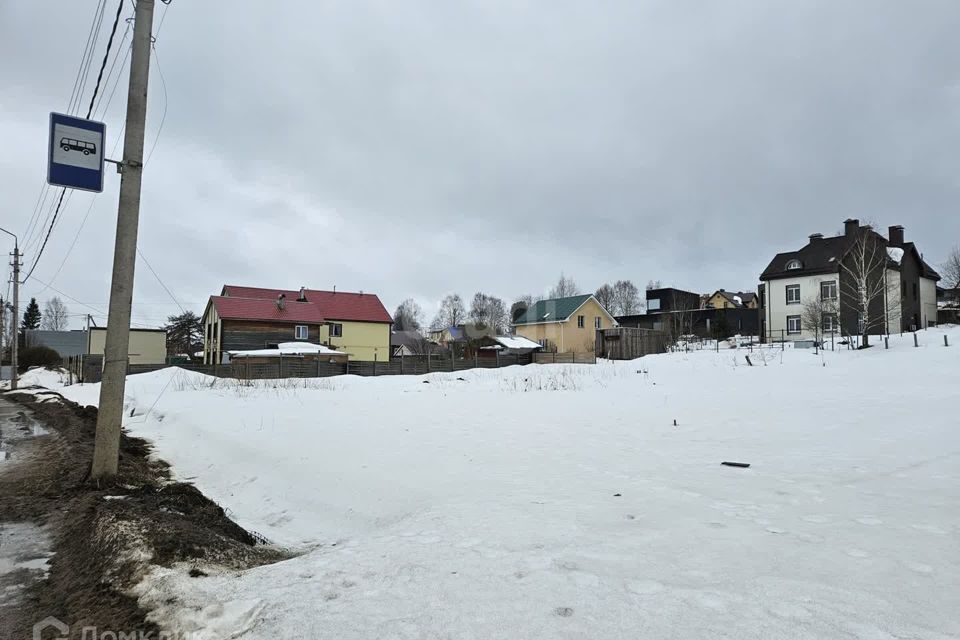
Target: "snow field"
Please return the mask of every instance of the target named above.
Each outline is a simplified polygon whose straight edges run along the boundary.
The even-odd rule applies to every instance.
[[[923,348],[914,349],[911,335],[891,337],[891,347],[852,352],[774,351],[746,366],[744,349],[667,354],[630,362],[516,367],[423,376],[262,382],[248,386],[172,369],[128,378],[127,429],[156,443],[157,453],[247,527],[303,554],[283,563],[192,580],[183,569],[156,569],[137,591],[164,627],[210,639],[244,633],[244,638],[715,638],[950,638],[960,636],[960,437],[956,417],[960,329],[947,328],[952,347],[942,347],[942,329],[920,332]],[[98,384],[61,388],[66,397],[95,405]],[[750,462],[749,470],[720,466],[723,460]]]

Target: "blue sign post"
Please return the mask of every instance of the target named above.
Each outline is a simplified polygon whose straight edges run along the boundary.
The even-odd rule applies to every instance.
[[[56,186],[98,192],[102,192],[104,180],[104,159],[105,123],[82,119],[59,113],[51,113],[47,183]]]

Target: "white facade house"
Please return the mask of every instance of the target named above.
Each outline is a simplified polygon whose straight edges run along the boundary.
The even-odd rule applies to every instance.
[[[804,276],[786,277],[769,282],[765,297],[764,317],[769,333],[778,334],[773,338],[794,339],[811,339],[816,336],[838,331],[838,320],[835,314],[822,318],[820,330],[815,332],[811,326],[804,326],[803,319],[804,303],[811,302],[822,296],[825,301],[838,301],[839,293],[839,278],[837,272]]]
[[[903,226],[889,227],[889,238],[885,238],[868,226],[861,227],[856,219],[845,220],[844,234],[832,238],[814,233],[802,249],[777,254],[761,275],[761,329],[767,340],[788,340],[811,339],[833,335],[882,334],[918,329],[936,323],[936,283],[940,276],[926,263],[913,243],[904,241]],[[880,253],[872,253],[871,282],[882,280],[881,295],[872,298],[865,313],[854,286],[855,247]],[[820,316],[817,322],[811,315]]]

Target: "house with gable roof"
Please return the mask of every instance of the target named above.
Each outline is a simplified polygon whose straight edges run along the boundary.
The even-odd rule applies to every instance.
[[[314,290],[305,288],[292,290],[224,285],[219,295],[210,297],[202,318],[204,330],[204,364],[223,363],[224,354],[234,351],[277,349],[280,344],[301,341],[322,345],[347,354],[350,360],[367,361],[388,361],[391,356],[391,336],[392,318],[376,294],[370,293]]]
[[[859,335],[865,326],[870,334],[883,334],[914,330],[936,323],[936,283],[941,277],[924,259],[914,243],[905,241],[903,226],[889,226],[887,239],[867,225],[861,226],[858,219],[849,219],[844,222],[844,233],[828,238],[818,233],[809,236],[807,244],[799,250],[777,253],[760,276],[760,304],[762,332],[778,340],[781,334],[786,339],[807,339],[816,337],[815,333],[826,334]],[[873,298],[869,306],[869,323],[864,319],[855,300],[856,292],[851,276],[852,250],[859,242],[866,244],[881,257],[869,277],[871,281],[882,280],[884,295]],[[813,332],[803,324],[803,310],[806,303],[818,299],[833,302],[837,313],[824,313],[820,332]]]
[[[545,351],[588,353],[594,353],[596,346],[596,330],[617,327],[617,321],[597,300],[591,293],[570,297],[541,300],[525,308],[517,309],[511,324],[516,334],[541,345]]]

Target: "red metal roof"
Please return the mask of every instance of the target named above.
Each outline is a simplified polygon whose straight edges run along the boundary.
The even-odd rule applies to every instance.
[[[338,292],[307,289],[305,293],[307,302],[296,303],[300,290],[269,289],[265,288],[224,285],[224,295],[221,299],[244,299],[270,302],[276,311],[275,301],[281,293],[286,295],[286,305],[288,309],[294,304],[312,306],[326,320],[337,320],[391,323],[392,319],[377,295],[368,293]],[[275,319],[277,316],[248,316],[244,319]]]
[[[283,309],[277,308],[276,299],[258,299],[235,297],[212,296],[211,300],[219,316],[225,319],[254,320],[267,320],[277,322],[305,323],[316,324],[323,323],[325,319],[317,306],[310,303],[291,301],[288,295]]]

